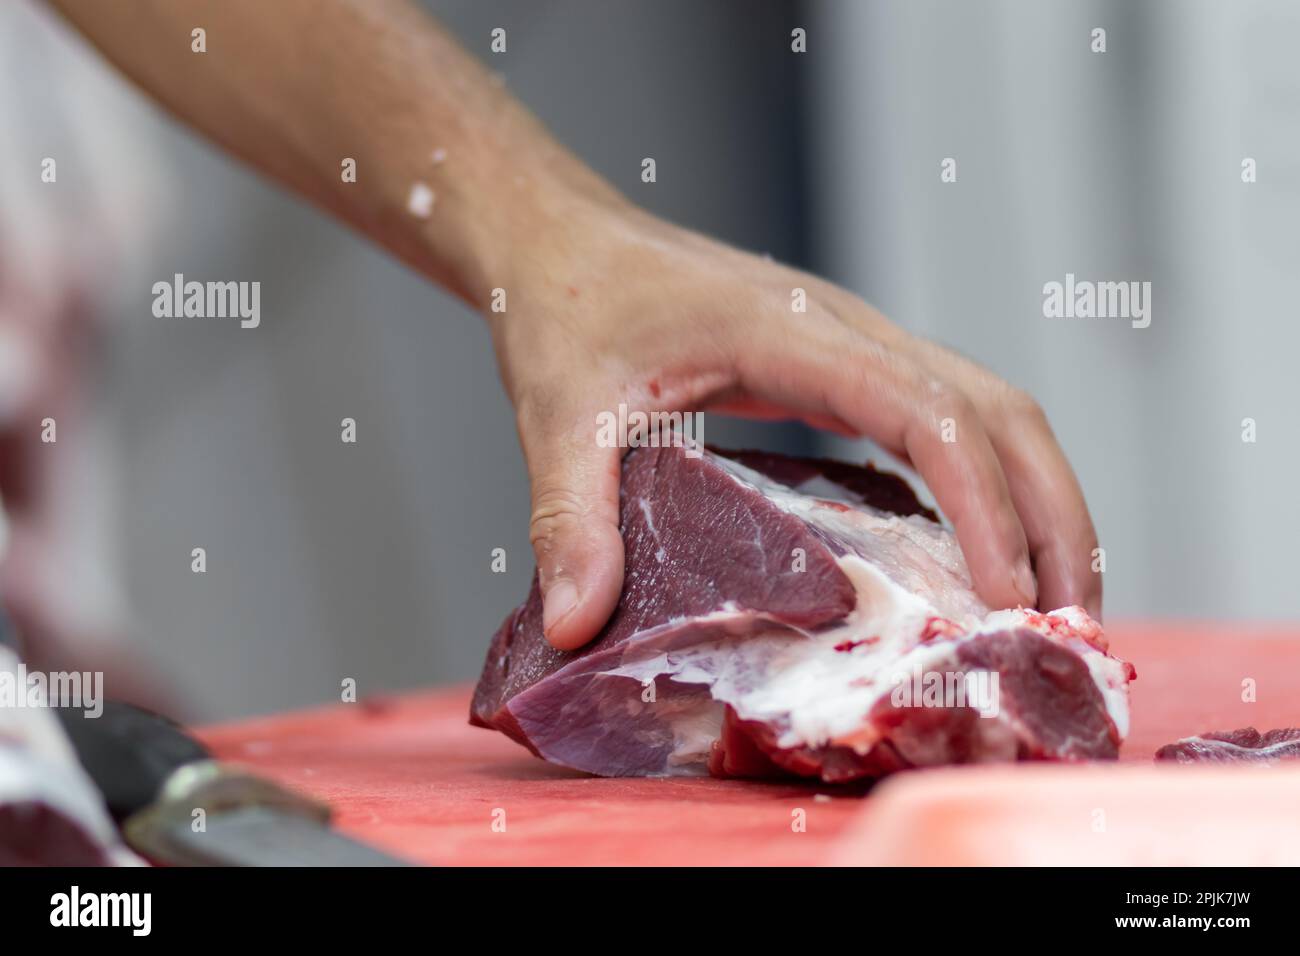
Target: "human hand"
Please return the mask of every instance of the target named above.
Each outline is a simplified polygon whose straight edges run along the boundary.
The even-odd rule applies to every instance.
[[[1102,581],[1090,570],[1096,536],[1080,487],[1040,408],[1029,396],[964,357],[904,332],[858,298],[833,284],[676,227],[605,195],[598,201],[570,200],[556,216],[533,220],[524,251],[507,259],[508,309],[488,316],[502,376],[515,408],[532,487],[531,537],[539,568],[546,636],[559,649],[574,649],[594,638],[615,607],[624,581],[618,495],[622,449],[600,446],[596,439],[598,414],[619,408],[669,412],[705,409],[759,418],[794,418],[847,435],[869,437],[920,473],[953,526],[980,596],[992,607],[1082,605],[1099,618]],[[806,292],[806,312],[792,308],[796,288]]]

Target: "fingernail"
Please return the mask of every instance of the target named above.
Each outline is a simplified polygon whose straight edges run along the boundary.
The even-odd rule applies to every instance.
[[[1027,563],[1021,562],[1013,567],[1012,578],[1013,586],[1020,597],[1024,608],[1035,608],[1037,601],[1037,592],[1035,578]]]
[[[571,581],[562,579],[554,583],[544,595],[543,620],[543,632],[547,635],[575,609],[579,600],[579,593],[577,588]]]

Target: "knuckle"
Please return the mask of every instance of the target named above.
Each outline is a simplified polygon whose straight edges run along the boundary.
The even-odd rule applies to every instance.
[[[1026,391],[1013,387],[1007,387],[1001,399],[1001,405],[1005,413],[1015,419],[1046,425],[1047,421],[1046,415],[1040,404]]]
[[[535,548],[549,543],[557,532],[568,526],[578,523],[586,511],[586,505],[580,496],[561,488],[541,488],[535,495],[529,526],[530,541]]]
[[[965,392],[942,380],[932,379],[925,385],[925,407],[930,416],[938,422],[949,417],[959,422],[968,422],[976,418],[976,410],[973,402]]]

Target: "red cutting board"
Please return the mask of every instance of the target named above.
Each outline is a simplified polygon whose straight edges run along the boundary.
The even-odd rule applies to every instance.
[[[455,688],[241,721],[199,731],[216,753],[333,805],[340,830],[416,862],[450,865],[698,865],[813,864],[845,860],[846,847],[859,838],[873,798],[820,786],[710,780],[597,779],[546,765],[497,733],[467,726],[469,687]],[[1202,731],[1252,725],[1261,729],[1300,725],[1300,628],[1126,623],[1107,628],[1114,652],[1136,664],[1138,678],[1132,688],[1133,726],[1122,760],[1148,762],[1159,745]],[[984,774],[984,768],[969,768],[965,775]]]

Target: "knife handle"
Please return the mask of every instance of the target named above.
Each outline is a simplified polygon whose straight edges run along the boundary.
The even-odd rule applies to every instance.
[[[170,777],[182,766],[211,759],[209,751],[168,718],[122,702],[106,701],[99,717],[90,717],[81,709],[61,708],[56,711],[82,765],[99,789],[112,816],[119,822],[153,803]]]

